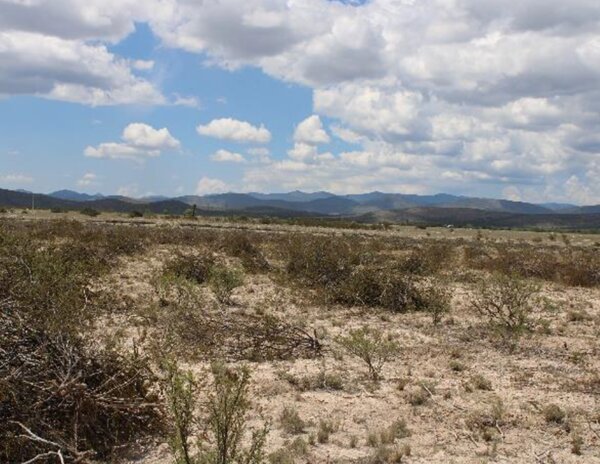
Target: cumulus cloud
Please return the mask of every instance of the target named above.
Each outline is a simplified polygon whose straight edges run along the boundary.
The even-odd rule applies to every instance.
[[[230,118],[214,119],[205,125],[198,125],[197,132],[201,135],[212,137],[224,140],[229,140],[244,143],[268,143],[271,139],[271,133],[262,125],[259,127],[254,126],[248,122]]]
[[[522,0],[514,3],[503,0],[372,0],[365,2],[310,0],[305,1],[179,0],[56,0],[0,1],[0,95],[30,94],[94,105],[129,103],[165,103],[165,98],[145,77],[151,64],[121,59],[106,47],[133,32],[136,22],[147,22],[164,45],[200,54],[210,64],[232,70],[251,65],[278,79],[311,87],[314,115],[299,125],[286,160],[269,160],[265,154],[262,168],[248,163],[246,177],[256,184],[259,178],[281,190],[286,184],[304,188],[340,187],[345,174],[355,187],[417,191],[453,190],[465,193],[520,195],[523,199],[600,200],[589,172],[595,172],[600,146],[596,128],[600,127],[600,3],[596,0]],[[218,119],[197,127],[199,134],[237,142],[268,143],[272,136],[265,127],[231,119]],[[341,142],[356,146],[342,154],[321,153],[313,147],[330,139],[318,116],[332,118],[331,133]],[[103,153],[132,158],[139,147],[124,142],[103,145]]]
[[[157,157],[164,151],[171,151],[179,149],[181,145],[179,141],[172,136],[167,128],[157,129],[143,123],[131,123],[124,130],[121,137],[124,142],[112,142],[102,143],[96,147],[88,146],[84,151],[85,156],[94,158],[131,159],[140,161],[146,158]]]
[[[364,172],[359,185],[368,185],[367,180],[394,172],[403,188],[418,190],[427,185],[434,191],[459,188],[500,195],[511,185],[526,199],[532,197],[531,185],[544,186],[544,195],[567,199],[574,195],[565,189],[548,188],[574,176],[582,183],[587,183],[593,155],[600,153],[595,134],[600,123],[600,38],[598,31],[600,4],[594,0],[574,0],[567,5],[562,0],[524,0],[517,3],[498,0],[426,0],[418,1],[374,0],[356,3],[319,1],[295,2],[208,0],[200,4],[191,0],[170,0],[171,9],[149,19],[155,32],[169,45],[208,55],[210,63],[233,69],[246,65],[256,66],[276,78],[312,87],[315,117],[299,126],[288,159],[272,163],[278,169],[302,169],[308,165],[331,170],[333,179],[351,163],[361,165]],[[317,151],[306,146],[325,142],[330,135],[321,133],[314,118],[325,115],[335,120],[332,131],[341,141],[359,146],[356,151],[319,166]],[[413,164],[409,171],[378,171],[383,164],[409,155]],[[306,179],[310,184],[326,175],[312,172]],[[435,183],[412,176],[417,172],[427,177],[438,176]],[[304,128],[313,123],[312,135]]]
[[[329,143],[331,139],[323,127],[320,117],[317,115],[312,115],[301,122],[296,128],[294,134],[294,140],[299,143],[316,144]]]
[[[211,160],[218,162],[244,163],[247,161],[244,156],[238,153],[232,152],[222,149],[220,149],[211,155]]]
[[[88,187],[96,185],[98,185],[98,176],[94,173],[85,173],[81,178],[77,180],[77,185],[80,187]]]
[[[131,0],[44,0],[26,1],[0,0],[0,95],[15,95],[28,94],[54,99],[94,105],[135,104],[163,104],[165,100],[160,91],[149,81],[136,75],[136,71],[148,72],[154,67],[151,61],[123,59],[108,51],[106,44],[116,43],[131,33],[135,27],[135,22],[147,20],[150,12],[157,12],[146,2],[142,3]]]
[[[225,193],[230,190],[228,184],[223,181],[219,179],[214,178],[210,178],[205,176],[200,179],[197,184],[196,191],[196,195],[205,195],[221,193]]]

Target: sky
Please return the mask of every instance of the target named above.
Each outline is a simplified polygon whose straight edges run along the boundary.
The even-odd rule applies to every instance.
[[[600,1],[594,0],[301,0],[0,0],[0,187],[45,192],[62,189],[134,196],[200,194],[235,192],[329,191],[342,194],[375,191],[427,194],[438,192],[536,202],[600,203]]]

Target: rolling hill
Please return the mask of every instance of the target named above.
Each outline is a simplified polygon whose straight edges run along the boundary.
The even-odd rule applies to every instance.
[[[200,196],[193,195],[174,198],[160,197],[132,198],[120,196],[89,195],[67,190],[59,190],[48,195],[0,189],[0,206],[11,208],[30,208],[33,196],[37,208],[49,209],[78,210],[92,208],[100,211],[130,213],[134,211],[180,215],[196,205],[199,215],[218,215],[235,214],[256,216],[299,217],[313,216],[335,217],[367,222],[387,222],[441,225],[446,224],[494,227],[541,227],[600,228],[600,205],[579,207],[566,204],[547,204],[543,205],[505,200],[458,196],[446,194],[430,195],[395,194],[379,192],[347,195],[336,195],[326,192],[307,193],[298,191],[283,193],[264,194],[256,193],[229,193]]]

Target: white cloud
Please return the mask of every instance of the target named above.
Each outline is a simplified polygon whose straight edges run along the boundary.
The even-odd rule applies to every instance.
[[[315,144],[330,143],[330,137],[324,129],[320,117],[317,115],[312,115],[301,122],[296,128],[294,134],[294,141],[300,143]]]
[[[200,100],[196,97],[192,96],[182,96],[178,94],[175,94],[173,104],[176,106],[181,106],[193,108],[200,108],[201,104]]]
[[[180,147],[180,142],[171,136],[168,128],[156,129],[144,123],[131,123],[123,131],[122,139],[128,144],[132,146],[148,149],[176,149]]]
[[[208,136],[224,140],[231,140],[236,142],[249,143],[268,143],[271,139],[271,133],[262,124],[259,128],[245,121],[242,121],[230,118],[214,119],[207,124],[197,126],[197,132],[201,135]]]
[[[47,98],[93,105],[135,104],[163,104],[165,100],[161,93],[148,81],[133,75],[131,63],[112,54],[101,44],[92,44],[29,32],[6,30],[0,33],[0,95],[18,95],[25,94],[41,96]]]
[[[35,180],[31,176],[23,174],[13,173],[15,174],[3,174],[5,175],[0,174],[0,182],[3,184],[14,185],[31,184]]]
[[[246,163],[246,160],[243,155],[238,153],[232,152],[222,149],[220,149],[211,155],[211,160],[218,162]]]
[[[124,142],[109,142],[100,144],[96,147],[88,146],[84,151],[85,156],[95,158],[126,159],[141,160],[151,157],[158,157],[162,152],[176,150],[180,148],[180,142],[172,136],[167,128],[156,129],[146,124],[140,123],[131,123],[124,130],[121,138]]]
[[[81,187],[87,187],[94,186],[99,184],[98,180],[98,176],[94,173],[86,173],[77,181],[77,185]]]
[[[514,3],[503,0],[371,0],[367,2],[243,0],[87,0],[0,0],[0,96],[25,94],[95,105],[168,103],[157,87],[146,76],[152,64],[121,58],[107,47],[132,33],[136,22],[147,22],[162,44],[200,54],[207,63],[233,70],[246,65],[255,66],[274,78],[309,86],[313,91],[313,118],[326,116],[335,120],[330,130],[338,139],[357,145],[352,153],[335,156],[302,146],[324,143],[330,136],[312,120],[313,128],[298,136],[287,160],[273,161],[262,155],[265,183],[274,183],[279,172],[309,173],[292,179],[281,176],[281,184],[339,186],[347,173],[355,186],[393,187],[392,176],[399,176],[396,188],[473,191],[499,196],[509,185],[518,189],[524,199],[536,197],[535,190],[550,199],[562,199],[576,194],[561,187],[567,180],[586,191],[586,198],[600,203],[600,195],[588,173],[595,172],[600,143],[596,135],[600,122],[600,3],[596,0],[523,0]],[[243,121],[220,119],[198,127],[198,133],[236,142],[268,143],[272,137],[268,130]],[[156,151],[121,142],[90,148],[108,156],[141,158],[156,155]],[[169,103],[195,106],[194,98],[173,96]],[[408,158],[412,166],[394,164]],[[254,172],[259,168],[249,163],[248,170]]]
[[[199,181],[196,188],[196,195],[206,195],[211,194],[224,193],[230,190],[228,184],[219,179],[206,177],[202,177]]]
[[[132,63],[132,67],[137,70],[144,71],[148,71],[153,69],[155,64],[154,61],[150,60],[134,60]]]

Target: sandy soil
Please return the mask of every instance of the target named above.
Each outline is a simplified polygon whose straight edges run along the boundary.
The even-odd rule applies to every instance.
[[[375,449],[367,443],[367,436],[384,429],[400,418],[406,421],[411,436],[396,440],[395,447],[410,446],[410,455],[401,462],[416,463],[600,463],[600,378],[600,289],[571,288],[546,284],[544,290],[545,302],[538,306],[536,318],[545,320],[544,327],[523,340],[513,354],[491,338],[485,326],[467,309],[471,290],[467,284],[453,284],[453,311],[438,328],[423,314],[393,314],[383,311],[315,305],[301,289],[292,290],[281,286],[269,275],[250,275],[234,295],[235,310],[269,312],[318,330],[328,348],[322,359],[252,363],[254,410],[250,422],[257,425],[265,418],[272,423],[268,441],[268,451],[280,450],[296,438],[283,432],[278,419],[284,407],[294,407],[307,425],[300,437],[311,443],[322,420],[331,420],[336,426],[327,443],[309,444],[306,454],[295,458],[298,463],[349,463],[368,462]],[[401,354],[383,368],[383,380],[375,383],[367,378],[365,366],[357,359],[342,353],[334,341],[335,336],[352,328],[366,326],[379,328],[392,335],[402,346]],[[115,289],[138,305],[146,305],[156,299],[152,280],[165,260],[175,252],[175,248],[161,247],[140,256],[124,259],[102,283]],[[310,379],[324,372],[341,378],[343,389],[299,389],[293,385],[295,380]],[[160,443],[146,448],[128,462],[163,464],[172,462],[168,447]],[[562,423],[547,423],[543,410],[550,404],[557,404],[567,414]],[[126,336],[135,338],[135,320],[117,317],[109,324],[126,329]],[[501,411],[496,426],[478,427],[494,410]],[[490,390],[477,388],[477,375],[491,382]],[[188,365],[197,373],[205,372],[206,363]],[[581,440],[581,455],[573,453],[573,442]],[[585,317],[575,319],[571,314],[576,310]]]

